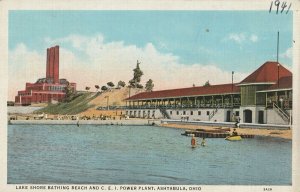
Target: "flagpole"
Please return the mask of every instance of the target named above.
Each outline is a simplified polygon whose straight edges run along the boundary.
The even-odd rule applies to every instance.
[[[279,56],[279,32],[278,30],[277,37],[277,72],[278,70],[277,79],[277,86],[279,89],[279,67],[280,65],[278,60]]]
[[[234,71],[232,71],[232,93],[233,91],[233,77]]]
[[[277,64],[278,62],[279,48],[279,32],[278,30],[277,37]]]

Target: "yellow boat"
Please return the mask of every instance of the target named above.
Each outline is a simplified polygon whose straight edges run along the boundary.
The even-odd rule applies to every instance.
[[[237,135],[235,136],[228,136],[224,139],[226,140],[233,141],[240,141],[242,139],[241,136]]]

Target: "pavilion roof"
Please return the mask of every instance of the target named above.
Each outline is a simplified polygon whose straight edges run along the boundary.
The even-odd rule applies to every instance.
[[[265,62],[265,63],[252,73],[239,83],[241,84],[258,83],[276,83],[278,80],[278,73],[279,75],[279,79],[283,77],[292,76],[292,73],[282,65],[280,63],[271,61],[270,61]]]
[[[233,84],[218,84],[220,85],[201,86],[185,88],[174,89],[145,92],[139,93],[129,98],[126,99],[129,100],[136,100],[151,99],[164,98],[185,97],[195,96],[210,95],[217,95],[224,94],[239,93],[241,89]]]

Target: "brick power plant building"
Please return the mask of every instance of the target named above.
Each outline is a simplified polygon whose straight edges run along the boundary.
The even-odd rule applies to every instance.
[[[62,101],[66,95],[66,88],[68,85],[74,91],[76,91],[76,83],[70,83],[65,79],[59,79],[59,46],[55,46],[47,49],[46,75],[46,78],[42,78],[38,79],[35,83],[26,83],[25,90],[19,91],[17,96],[15,96],[15,105],[30,105],[34,103],[39,103],[58,102]]]

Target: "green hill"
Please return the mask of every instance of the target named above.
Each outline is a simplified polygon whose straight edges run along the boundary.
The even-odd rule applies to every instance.
[[[45,108],[35,111],[35,113],[59,114],[64,115],[66,114],[71,115],[79,114],[86,111],[95,110],[99,107],[106,107],[108,103],[111,106],[126,106],[125,99],[130,95],[134,95],[144,90],[142,89],[131,88],[129,91],[129,88],[121,88],[119,89],[113,89],[103,92],[97,92],[99,93],[91,92],[79,92],[74,95],[66,101],[55,104],[49,104]]]
[[[99,93],[82,92],[76,94],[71,98],[69,102],[62,102],[55,104],[50,104],[46,107],[42,109],[36,111],[36,113],[40,113],[57,114],[70,114],[68,115],[76,114],[80,113],[92,107],[94,107],[95,106],[88,103],[99,95]]]

